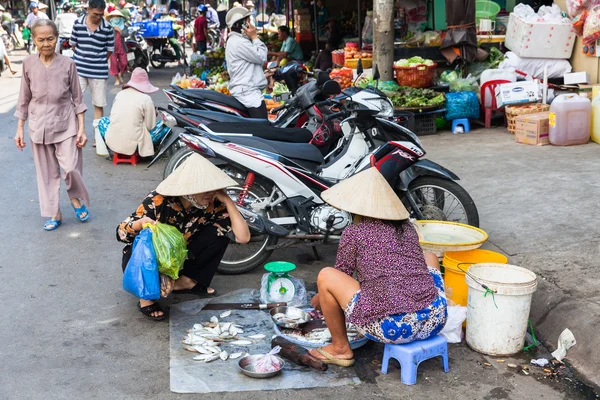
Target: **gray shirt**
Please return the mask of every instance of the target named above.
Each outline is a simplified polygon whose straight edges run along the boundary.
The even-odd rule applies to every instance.
[[[249,108],[258,108],[263,100],[262,91],[267,85],[267,80],[264,74],[263,67],[267,60],[267,56],[268,50],[264,43],[258,39],[252,40],[236,32],[231,32],[227,40],[226,53],[227,67],[230,77],[229,89],[232,95],[245,106]]]

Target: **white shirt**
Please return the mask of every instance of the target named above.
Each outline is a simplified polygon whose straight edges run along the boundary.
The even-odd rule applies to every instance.
[[[62,13],[57,15],[55,22],[59,31],[59,37],[70,38],[74,24],[77,19],[77,14],[68,12],[70,13]]]
[[[34,22],[39,19],[49,19],[47,15],[44,13],[40,11],[38,11],[38,15],[37,16],[32,13],[34,12],[30,12],[26,18],[25,22],[24,23],[25,26],[31,27]]]
[[[262,91],[267,85],[267,80],[264,74],[263,67],[267,59],[268,50],[264,43],[259,39],[251,40],[237,32],[231,32],[228,37],[226,51],[227,68],[230,76],[230,80],[229,89],[232,95],[245,106],[249,108],[258,108],[263,100]]]

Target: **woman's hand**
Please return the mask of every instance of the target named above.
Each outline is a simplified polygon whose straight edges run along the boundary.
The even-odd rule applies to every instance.
[[[18,127],[17,130],[14,140],[18,149],[22,151],[26,146],[26,143],[24,139],[24,131],[23,127]]]
[[[82,148],[85,146],[88,140],[86,134],[85,135],[85,131],[82,130],[80,131],[79,131],[76,137],[76,143],[77,147]]]
[[[215,199],[223,203],[226,203],[228,200],[231,201],[231,199],[223,189],[222,190],[218,190],[215,195]]]
[[[139,232],[140,231],[143,229],[144,225],[149,224],[156,224],[156,221],[148,217],[144,217],[134,222],[133,226],[132,226],[134,230]]]
[[[311,304],[315,310],[321,310],[320,299],[319,300],[319,295],[318,293],[312,298],[311,303]]]

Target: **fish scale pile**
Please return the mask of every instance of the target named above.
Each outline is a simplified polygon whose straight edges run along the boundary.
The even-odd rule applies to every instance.
[[[239,336],[244,333],[242,326],[231,322],[220,323],[218,317],[214,316],[207,322],[196,324],[187,332],[182,341],[185,350],[195,353],[200,353],[192,359],[199,361],[210,362],[220,359],[223,361],[236,359],[240,357],[250,355],[244,351],[229,352],[222,348],[226,345],[231,345],[237,347],[250,345],[267,337],[262,334],[256,334],[245,337]],[[231,310],[220,314],[220,318],[224,319],[231,315]]]

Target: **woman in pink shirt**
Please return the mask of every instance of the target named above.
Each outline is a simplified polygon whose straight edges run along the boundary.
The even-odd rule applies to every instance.
[[[19,98],[14,116],[19,119],[15,141],[20,151],[25,148],[24,130],[25,120],[29,120],[29,133],[34,161],[36,167],[41,215],[50,218],[44,225],[44,229],[49,231],[54,230],[61,224],[62,216],[59,206],[60,183],[62,170],[68,193],[77,218],[83,223],[90,217],[86,207],[89,203],[88,193],[82,178],[82,149],[87,141],[84,126],[84,112],[88,109],[84,103],[74,62],[69,58],[55,52],[58,30],[54,22],[47,20],[38,20],[33,24],[32,31],[33,39],[40,53],[33,54],[23,60],[23,73]]]
[[[424,254],[414,227],[408,220],[409,214],[401,201],[378,170],[373,167],[345,180],[322,193],[323,200],[335,207],[358,216],[356,222],[345,229],[340,240],[335,267],[322,269],[317,278],[318,294],[311,300],[315,309],[321,309],[332,337],[332,343],[322,348],[310,350],[311,355],[328,363],[350,367],[354,362],[346,331],[346,321],[353,323],[359,332],[373,341],[397,344],[426,339],[439,333],[445,324],[447,316],[447,305],[437,257],[431,253]]]

